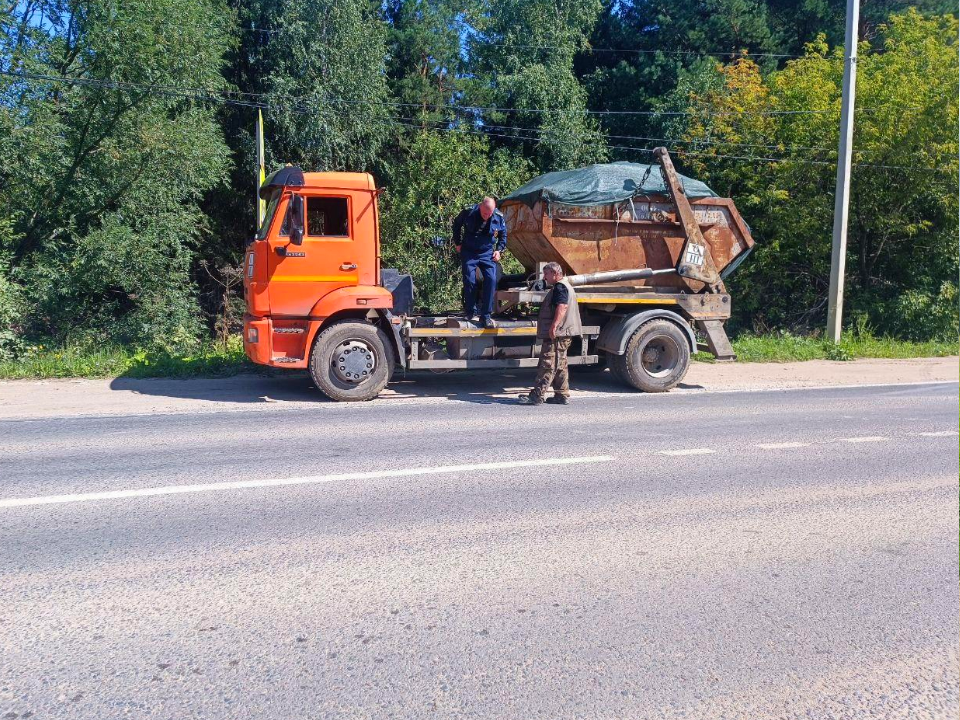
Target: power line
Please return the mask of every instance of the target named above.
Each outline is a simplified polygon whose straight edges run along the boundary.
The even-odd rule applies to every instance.
[[[728,159],[738,161],[777,163],[789,163],[826,166],[835,166],[836,162],[796,158],[768,157],[734,155],[715,153],[707,153],[691,151],[681,148],[677,149],[685,155],[696,157]],[[433,130],[447,132],[465,132],[478,135],[528,141],[532,140],[536,141],[543,140],[542,136],[529,136],[487,132],[480,130],[473,131],[465,128],[449,127],[425,128],[420,124],[394,121],[387,121],[393,124],[421,130]],[[853,167],[880,169],[913,170],[932,172],[943,172],[943,168],[918,167],[864,163],[855,163]],[[652,153],[655,148],[618,145],[608,145],[608,149],[620,149],[641,152]],[[401,120],[417,120],[413,118],[401,118]],[[530,128],[530,132],[537,132]]]
[[[503,108],[495,106],[482,106],[451,104],[411,103],[372,100],[275,95],[267,92],[258,93],[229,90],[220,90],[220,96],[238,95],[251,98],[279,98],[287,101],[336,103],[350,105],[369,105],[389,107],[429,108],[434,110],[463,111],[481,114],[485,113],[542,114],[558,113],[606,116],[691,116],[710,117],[733,116],[784,116],[837,113],[834,109],[805,110],[735,111],[718,111],[714,112],[695,110],[660,111],[594,110],[571,108]],[[217,96],[212,95],[210,91],[200,89],[92,79],[0,70],[0,74],[17,78],[144,91],[168,92],[189,97],[200,97],[215,100]],[[267,108],[272,105],[268,102],[258,102],[251,106]],[[859,111],[875,111],[880,108],[864,108]]]
[[[836,152],[833,148],[771,144],[757,144],[718,140],[674,138],[620,135],[599,133],[598,137],[605,140],[643,140],[672,145],[726,145],[738,147],[753,147],[763,149],[778,149],[784,151],[811,151]],[[447,131],[463,131],[473,134],[532,141],[542,141],[546,130],[516,126],[486,125],[480,126],[473,130],[461,127],[425,127],[421,118],[395,118],[399,120],[409,121],[409,126],[423,129]],[[710,152],[698,152],[680,147],[679,151],[692,156],[744,160],[759,160],[771,162],[790,162],[834,166],[836,161],[830,161],[794,158],[746,156],[725,154]],[[899,166],[869,163],[857,163],[857,167],[910,170],[911,169],[940,172],[941,168]],[[638,148],[633,146],[615,145],[608,144],[607,148],[632,150],[653,151],[650,147]],[[510,130],[518,132],[531,133],[533,135],[502,134],[491,130]],[[442,125],[442,121],[425,121],[437,125]],[[858,153],[871,152],[859,149]],[[577,137],[584,138],[588,136],[581,135]]]
[[[717,50],[705,51],[683,50],[649,49],[636,49],[601,47],[589,45],[577,50],[577,54],[606,53],[651,55],[655,54],[697,56],[721,56],[791,58],[799,58],[806,56],[797,54],[755,52],[743,50]],[[472,38],[483,45],[491,47],[543,50],[554,50],[563,49],[562,46],[495,42]],[[250,26],[241,28],[246,31],[270,35],[281,34],[285,30],[277,29],[267,29]]]
[[[653,55],[661,54],[666,55],[677,55],[703,57],[713,57],[722,56],[745,57],[799,58],[804,56],[793,54],[752,52],[743,50],[729,51],[716,50],[708,51],[665,50],[661,49],[635,49],[607,48],[588,46],[579,52],[587,54],[596,53],[603,53]],[[560,46],[546,46],[484,42],[483,44],[496,47],[551,50],[560,49]]]
[[[219,91],[219,96],[204,89],[134,83],[90,78],[57,76],[34,73],[0,70],[0,75],[29,80],[35,80],[104,88],[148,93],[152,92],[160,95],[215,102],[246,107],[263,108],[269,107],[261,103],[224,97],[229,91]],[[244,95],[254,95],[246,93],[236,93]]]
[[[83,85],[144,92],[149,91],[162,95],[250,108],[271,109],[284,109],[300,114],[315,116],[317,110],[295,106],[280,106],[262,102],[233,99],[194,88],[184,88],[176,89],[171,86],[150,85],[85,78],[56,76],[0,70],[0,75],[45,81],[69,83]],[[416,123],[416,118],[400,118],[415,122],[407,123],[386,119],[387,123],[411,128],[453,132],[463,132],[490,137],[528,141],[543,141],[542,130],[512,126],[493,126],[531,133],[535,135],[522,135],[497,133],[482,129],[472,130],[460,127],[440,127],[426,128]],[[684,155],[755,162],[787,162],[817,165],[834,165],[834,162],[792,158],[779,158],[731,155],[715,153],[700,153],[679,148]],[[940,168],[917,167],[856,163],[854,167],[865,167],[889,169],[940,172]],[[619,145],[610,145],[609,148],[643,152],[652,152],[654,148]],[[657,139],[647,138],[672,143],[692,143],[697,141]],[[640,136],[611,136],[602,137],[636,139],[645,139]],[[397,105],[421,107],[420,105],[398,103]],[[266,94],[243,93],[252,96]],[[440,121],[431,121],[435,124]]]
[[[125,90],[152,91],[162,95],[187,98],[249,108],[272,109],[280,108],[306,114],[316,114],[316,111],[300,106],[279,105],[269,102],[237,99],[223,96],[234,94],[255,98],[268,98],[268,93],[253,93],[237,91],[221,91],[219,96],[197,88],[177,88],[172,86],[152,85],[74,77],[69,78],[31,73],[16,73],[0,70],[0,74],[45,81],[63,82]],[[831,148],[804,146],[783,146],[779,144],[758,144],[706,139],[661,138],[644,136],[620,135],[600,133],[604,139],[625,140],[637,140],[672,143],[722,145],[791,151],[833,152]],[[541,132],[537,129],[506,125],[500,125],[484,123],[483,127],[487,130],[503,129],[516,131]],[[411,103],[381,103],[393,107],[422,108],[423,104]],[[318,99],[287,96],[278,96],[282,99],[315,102]],[[342,100],[346,104],[365,104],[370,101],[356,101]],[[463,108],[468,106],[430,106],[440,108]],[[337,99],[327,99],[326,102],[337,102]]]
[[[785,151],[812,152],[835,152],[835,148],[775,144],[767,144],[747,143],[724,140],[718,140],[703,138],[690,139],[684,138],[669,138],[601,133],[602,137],[606,139],[627,140],[640,140],[652,142],[718,145],[723,145],[764,149],[775,149]],[[514,126],[494,125],[485,123],[482,128],[512,130],[526,130],[537,131],[537,129]]]
[[[733,59],[770,58],[779,58],[798,59],[819,57],[818,55],[763,52],[756,52],[743,48],[735,50],[673,50],[660,48],[654,49],[637,49],[602,47],[596,47],[588,44],[582,49],[577,49],[577,54],[607,53],[620,54],[655,55],[659,54],[704,57],[728,57]],[[479,40],[483,45],[493,47],[544,50],[554,50],[563,49],[562,46],[513,43],[503,43]],[[265,29],[252,26],[244,26],[240,30],[271,35],[280,34],[286,31],[279,29]],[[878,47],[861,54],[874,56],[888,53],[882,47]],[[922,53],[912,52],[908,54],[916,56]]]

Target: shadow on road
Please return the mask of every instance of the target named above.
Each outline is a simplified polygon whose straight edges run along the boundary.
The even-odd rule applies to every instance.
[[[187,379],[118,377],[110,383],[111,390],[130,392],[145,395],[225,403],[250,404],[277,402],[323,402],[328,400],[315,389],[309,375],[304,372],[292,371],[286,375],[273,377],[251,374],[243,374],[222,378],[191,378]]]
[[[314,386],[308,374],[301,371],[291,371],[279,377],[248,374],[222,378],[178,379],[144,379],[121,377],[111,381],[111,390],[130,392],[142,395],[234,404],[300,403],[330,403]],[[530,391],[535,375],[534,369],[521,369],[509,372],[487,371],[465,371],[441,374],[424,371],[398,373],[378,401],[388,402],[411,397],[444,399],[481,404],[514,404],[519,393]],[[606,372],[581,372],[571,374],[571,387],[574,391],[597,392],[610,395],[634,396],[637,392],[619,384]],[[681,388],[696,389],[698,385],[680,385]]]

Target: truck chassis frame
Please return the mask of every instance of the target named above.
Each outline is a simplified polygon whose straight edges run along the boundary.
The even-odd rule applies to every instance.
[[[586,287],[578,290],[577,296],[584,322],[578,349],[567,358],[570,365],[597,365],[604,354],[622,354],[630,337],[619,337],[611,320],[617,317],[626,320],[620,327],[628,334],[637,327],[630,319],[665,319],[683,328],[690,342],[690,352],[709,351],[720,361],[734,360],[735,356],[721,324],[730,315],[730,300],[727,294],[689,294],[649,287]],[[499,316],[514,312],[516,319],[502,322],[497,328],[487,329],[471,326],[457,315],[414,316],[403,318],[397,333],[400,364],[404,370],[494,369],[533,367],[537,366],[541,343],[536,337],[536,321],[531,315],[517,312],[526,306],[541,303],[547,291],[522,289],[498,290],[497,297]],[[706,338],[703,344],[695,340],[694,327]],[[448,344],[451,340],[456,344],[456,357],[451,357]],[[503,356],[503,341],[507,341],[512,356]]]

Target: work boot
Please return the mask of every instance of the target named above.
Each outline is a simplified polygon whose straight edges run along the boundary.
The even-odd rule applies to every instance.
[[[568,397],[563,395],[555,395],[551,397],[544,400],[549,404],[564,405],[568,405],[569,401]]]
[[[489,316],[484,316],[481,320],[481,324],[483,328],[488,329],[495,329],[497,326],[496,322]]]
[[[520,405],[539,405],[544,403],[544,400],[538,396],[533,395],[529,394],[521,394],[518,399]]]
[[[474,324],[479,324],[480,320],[479,316],[475,314],[470,315],[465,315],[467,322]]]

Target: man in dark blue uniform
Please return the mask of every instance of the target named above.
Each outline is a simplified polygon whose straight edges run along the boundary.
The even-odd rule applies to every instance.
[[[468,319],[473,320],[478,316],[476,272],[479,268],[483,278],[482,295],[480,299],[479,320],[484,328],[494,328],[495,324],[491,317],[494,307],[497,278],[497,264],[507,243],[507,231],[504,217],[496,208],[495,199],[486,196],[480,204],[463,210],[453,222],[453,239],[457,250],[461,255],[464,313]]]

